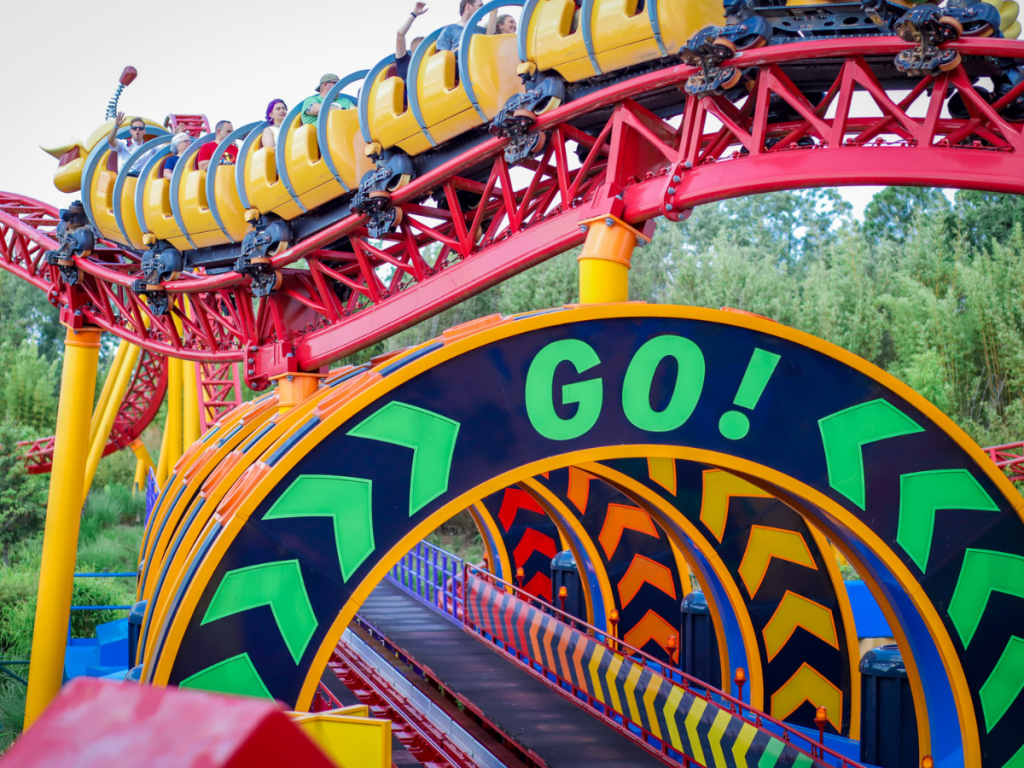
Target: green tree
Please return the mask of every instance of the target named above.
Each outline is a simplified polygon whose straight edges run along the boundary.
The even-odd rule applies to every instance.
[[[28,475],[19,449],[16,444],[24,433],[9,422],[0,422],[0,541],[4,566],[9,566],[9,552],[11,545],[19,542],[38,531],[42,526],[45,519],[45,496],[44,485],[38,478]]]
[[[51,434],[56,425],[57,393],[59,382],[59,363],[55,360],[48,362],[39,354],[36,344],[31,341],[24,341],[16,350],[8,344],[0,346],[0,415],[32,431],[34,435]]]
[[[1024,224],[1024,196],[969,190],[959,190],[955,198],[955,209],[963,235],[969,243],[978,246],[988,246],[993,240],[998,241],[1008,239],[1015,224]]]
[[[951,205],[941,189],[913,187],[888,187],[874,195],[865,209],[864,218],[864,232],[869,241],[876,243],[887,238],[901,244],[905,242],[913,231],[916,216],[939,217],[946,223],[951,212]]]

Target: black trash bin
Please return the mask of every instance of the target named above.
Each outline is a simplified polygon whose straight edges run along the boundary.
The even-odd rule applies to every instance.
[[[680,662],[681,669],[688,674],[699,679],[716,688],[721,688],[721,665],[716,633],[710,611],[703,592],[695,590],[686,595],[681,603]]]
[[[915,708],[907,672],[900,651],[896,645],[885,645],[867,652],[860,662],[861,684],[861,728],[860,761],[884,768],[916,768],[918,764],[918,738]]]
[[[132,606],[130,610],[128,618],[128,664],[129,668],[133,667],[136,663],[136,655],[140,638],[143,620],[148,601],[144,600]]]
[[[567,593],[564,610],[571,615],[583,621],[587,620],[587,614],[585,597],[581,584],[577,564],[571,551],[567,550],[558,553],[551,561],[552,595],[555,607],[560,607],[559,594],[560,587],[565,586]]]

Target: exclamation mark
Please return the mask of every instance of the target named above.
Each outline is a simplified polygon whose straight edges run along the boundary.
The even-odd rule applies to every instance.
[[[757,348],[751,358],[734,401],[736,405],[751,410],[755,408],[780,359],[779,355]],[[727,411],[720,419],[719,428],[722,435],[731,440],[741,439],[748,434],[750,426],[748,417],[740,411]]]

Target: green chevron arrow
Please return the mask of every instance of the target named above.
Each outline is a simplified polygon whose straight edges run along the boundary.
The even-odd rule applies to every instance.
[[[964,647],[968,646],[973,638],[993,591],[999,591],[1020,598],[1024,598],[1024,557],[1001,552],[967,548],[962,566],[948,611],[951,620],[957,630]]]
[[[204,669],[179,683],[179,688],[183,688],[271,699],[273,698],[257,672],[248,654],[243,653]]]
[[[991,732],[996,725],[1024,689],[1024,639],[1015,635],[1010,638],[994,669],[979,691],[987,732]]]
[[[922,427],[882,398],[839,411],[819,420],[819,428],[821,433],[831,488],[846,496],[863,510],[865,506],[866,491],[862,449],[868,443],[923,431]]]
[[[940,510],[956,509],[998,512],[999,508],[974,477],[965,469],[927,471],[902,475],[900,481],[900,508],[897,541],[917,565],[922,572],[926,570],[931,548],[936,512]]]
[[[318,624],[303,581],[298,559],[257,565],[230,571],[223,578],[212,599],[201,624],[201,626],[233,614],[264,606],[270,607],[279,630],[296,664],[298,664]]]
[[[372,520],[372,482],[367,479],[321,475],[301,475],[285,490],[262,520],[277,520],[307,517],[332,517],[340,569],[345,583],[375,549]]]
[[[400,402],[391,402],[351,430],[348,435],[377,440],[402,446],[413,450],[410,490],[410,517],[447,490],[453,454],[460,424],[437,413]]]

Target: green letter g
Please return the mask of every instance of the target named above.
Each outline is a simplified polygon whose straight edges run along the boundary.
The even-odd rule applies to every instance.
[[[581,340],[567,339],[549,344],[538,353],[531,364],[526,379],[525,399],[528,416],[535,429],[546,438],[554,440],[569,440],[583,435],[593,427],[600,415],[603,399],[603,386],[600,377],[562,386],[562,404],[579,403],[576,415],[568,419],[560,418],[554,409],[553,384],[554,374],[559,364],[566,361],[573,365],[577,373],[582,373],[599,364],[601,360],[591,346]]]

